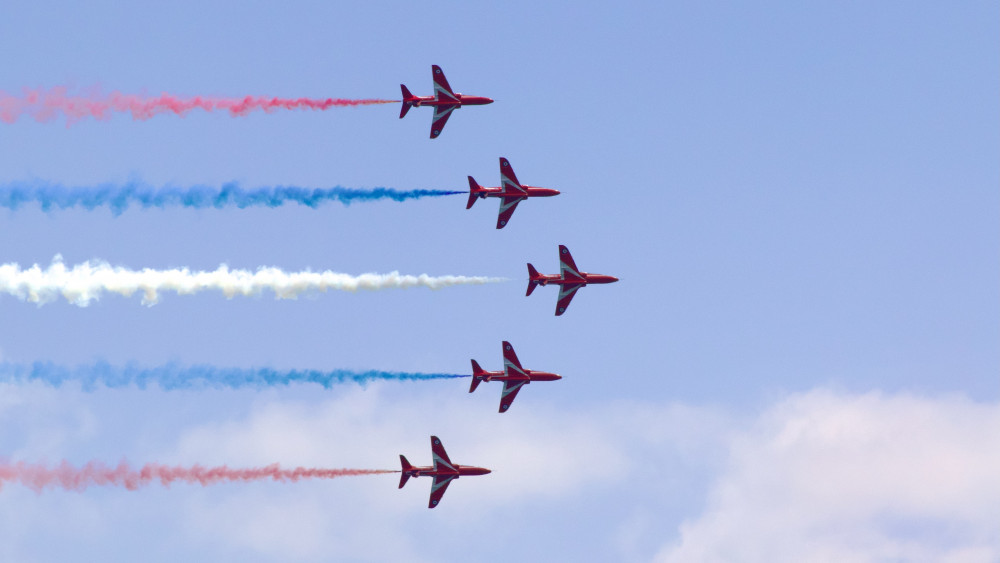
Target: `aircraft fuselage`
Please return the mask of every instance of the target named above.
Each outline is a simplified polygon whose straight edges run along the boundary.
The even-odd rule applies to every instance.
[[[537,277],[531,280],[543,286],[550,284],[559,285],[575,285],[604,284],[613,283],[619,281],[617,277],[606,275],[585,273],[581,272],[582,279],[573,278],[567,279],[559,275],[549,275],[541,274]]]
[[[455,464],[455,471],[444,468],[435,470],[433,466],[417,467],[413,467],[409,470],[403,472],[411,477],[430,476],[430,477],[441,476],[455,476],[456,479],[460,476],[474,476],[483,475],[491,473],[490,469],[480,467]]]
[[[524,185],[522,187],[526,193],[519,192],[515,190],[506,190],[502,187],[483,187],[476,189],[476,195],[483,199],[491,197],[495,198],[512,197],[528,198],[535,197],[549,197],[559,195],[560,191],[553,189]]]
[[[509,375],[505,375],[503,371],[489,371],[473,376],[486,382],[495,381],[523,381],[527,383],[534,381],[553,381],[561,379],[563,377],[555,373],[540,371],[530,370],[524,369],[525,376],[513,372]]]
[[[483,105],[490,104],[494,102],[491,98],[485,97],[464,95],[456,93],[457,102],[452,100],[440,100],[433,96],[416,96],[403,101],[415,107],[428,106],[450,106],[477,105]]]

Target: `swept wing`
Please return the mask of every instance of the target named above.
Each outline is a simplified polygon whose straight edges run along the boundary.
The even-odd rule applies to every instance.
[[[432,483],[428,507],[433,508],[438,505],[451,481],[459,476],[455,474],[453,475],[435,475]]]
[[[437,65],[432,65],[432,75],[434,87],[434,93],[435,97],[438,101],[459,103],[459,99],[452,90],[441,68]]]
[[[581,274],[574,261],[570,252],[566,246],[560,244],[559,249],[560,269],[561,277],[568,281],[578,281],[583,282],[584,278]],[[562,294],[559,298],[562,299]]]
[[[564,284],[560,286],[560,291],[556,307],[555,316],[561,316],[566,311],[573,297],[579,289],[586,284],[581,283],[579,284]]]
[[[430,136],[431,139],[438,137],[441,133],[452,112],[460,106],[455,105],[453,106],[435,106]]]

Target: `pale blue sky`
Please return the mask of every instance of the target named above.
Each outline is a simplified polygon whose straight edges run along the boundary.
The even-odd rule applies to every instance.
[[[71,264],[95,257],[128,267],[241,267],[504,276],[513,281],[493,286],[320,296],[296,301],[169,295],[149,309],[134,298],[108,297],[84,310],[61,302],[39,307],[0,295],[0,357],[9,362],[174,361],[234,366],[467,372],[469,358],[499,370],[501,340],[511,340],[526,367],[561,373],[565,380],[526,388],[508,415],[495,413],[499,387],[487,385],[469,397],[466,381],[358,387],[180,393],[2,387],[0,454],[20,459],[258,463],[270,462],[395,467],[397,453],[427,464],[427,435],[440,435],[456,462],[499,467],[533,437],[529,421],[564,443],[593,424],[639,446],[628,417],[603,422],[600,417],[645,408],[694,409],[719,423],[768,411],[780,398],[827,388],[839,393],[962,397],[995,406],[1000,372],[998,96],[998,9],[993,3],[647,4],[294,3],[265,8],[199,1],[140,7],[113,3],[12,3],[0,21],[1,91],[65,85],[133,93],[236,96],[397,97],[401,81],[419,96],[431,93],[430,64],[441,64],[456,92],[493,97],[496,104],[458,110],[439,139],[429,140],[430,111],[419,107],[399,121],[397,105],[230,117],[222,113],[98,121],[0,124],[0,182],[39,179],[73,185],[139,178],[154,184],[220,184],[464,189],[469,174],[485,185],[498,185],[498,156],[508,157],[522,183],[561,189],[561,196],[522,203],[507,229],[495,231],[496,201],[465,209],[462,195],[414,202],[265,210],[142,211],[0,212],[0,263],[46,264],[59,252]],[[25,528],[0,535],[0,554],[24,561],[56,560],[61,550],[125,562],[152,545],[164,560],[242,556],[245,560],[359,558],[363,550],[319,543],[294,553],[253,543],[253,533],[210,534],[210,518],[322,502],[355,515],[350,528],[376,545],[428,559],[492,560],[574,554],[586,559],[651,558],[711,501],[709,492],[733,455],[720,432],[691,428],[705,449],[680,447],[673,427],[651,455],[663,470],[628,464],[630,472],[601,474],[561,493],[517,494],[505,505],[470,478],[453,485],[440,509],[425,510],[427,483],[417,480],[400,493],[393,478],[301,484],[35,494],[11,486],[0,492]],[[297,439],[249,434],[249,450],[203,460],[190,442],[223,440],[225,428],[284,411],[325,421],[311,439],[345,446],[345,452],[287,449]],[[557,244],[567,244],[581,269],[621,277],[619,284],[583,289],[564,318],[553,317],[556,290],[543,288],[524,298],[525,261],[547,274],[557,271]],[[349,401],[376,401],[386,416],[421,410],[418,422],[359,415],[348,436],[332,423]],[[301,546],[337,535],[294,508],[278,520],[302,534]],[[51,513],[96,515],[97,524],[59,531],[42,522]],[[595,465],[607,464],[583,442],[575,454]],[[653,428],[687,418],[670,415],[648,423]]]

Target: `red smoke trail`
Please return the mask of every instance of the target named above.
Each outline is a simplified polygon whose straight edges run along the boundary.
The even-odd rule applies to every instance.
[[[21,483],[37,492],[58,487],[68,490],[81,491],[92,486],[120,486],[133,491],[157,481],[165,487],[177,481],[200,484],[204,486],[225,482],[244,482],[266,480],[295,482],[301,479],[332,479],[337,477],[398,473],[393,470],[306,468],[283,469],[277,464],[253,468],[205,467],[198,465],[188,467],[147,464],[138,469],[133,468],[123,461],[117,467],[111,468],[99,462],[89,462],[78,469],[64,460],[59,466],[49,467],[40,464],[14,463],[0,463],[0,487],[9,482]]]
[[[372,99],[291,98],[252,96],[240,98],[227,98],[204,96],[181,98],[167,94],[151,97],[114,92],[106,96],[78,96],[68,95],[65,86],[47,90],[25,90],[22,97],[12,96],[0,91],[0,120],[13,124],[21,115],[29,115],[37,121],[48,121],[60,113],[65,115],[70,123],[89,117],[108,119],[112,113],[130,113],[134,119],[143,120],[164,113],[173,113],[182,116],[195,109],[207,111],[227,111],[233,116],[243,116],[255,111],[271,112],[281,109],[289,110],[306,109],[323,111],[333,107],[339,107],[395,103],[395,100]]]

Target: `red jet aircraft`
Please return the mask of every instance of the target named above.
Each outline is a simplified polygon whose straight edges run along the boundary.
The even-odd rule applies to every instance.
[[[439,136],[452,112],[464,105],[483,105],[493,103],[492,99],[484,97],[468,96],[453,92],[444,75],[439,65],[432,65],[432,75],[434,86],[434,96],[421,97],[412,95],[405,85],[401,84],[401,89],[403,98],[400,116],[401,120],[405,116],[411,107],[418,107],[423,105],[434,106],[435,109],[431,129],[430,138],[435,138]]]
[[[462,476],[471,476],[489,474],[491,470],[479,467],[458,465],[451,462],[438,437],[431,435],[431,443],[433,462],[433,467],[413,467],[404,456],[400,455],[402,468],[399,486],[400,490],[410,477],[429,476],[433,477],[428,508],[433,508],[438,505],[450,482]]]
[[[606,275],[594,274],[579,271],[569,251],[565,245],[559,245],[561,271],[559,275],[547,275],[539,274],[532,264],[527,264],[529,279],[526,295],[530,296],[537,285],[555,284],[560,286],[560,290],[555,315],[559,316],[564,313],[577,290],[589,284],[605,284],[620,281],[615,277]]]
[[[519,202],[530,197],[545,197],[559,195],[559,191],[552,189],[521,185],[518,181],[510,164],[506,158],[500,157],[501,187],[484,187],[477,184],[473,177],[469,176],[470,194],[467,205],[467,209],[471,208],[478,198],[496,197],[501,199],[499,215],[496,228],[501,229],[507,224]]]
[[[502,344],[504,363],[504,370],[495,372],[484,371],[475,360],[471,360],[473,372],[473,377],[469,393],[473,392],[482,381],[489,382],[493,380],[503,381],[504,385],[501,396],[499,412],[504,413],[509,408],[521,387],[534,381],[553,381],[561,379],[561,376],[553,373],[539,371],[527,370],[522,367],[510,343],[504,340]]]

